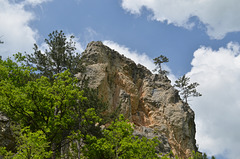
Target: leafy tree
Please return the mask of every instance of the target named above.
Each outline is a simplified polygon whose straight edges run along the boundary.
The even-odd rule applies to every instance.
[[[140,139],[136,136],[133,136],[133,125],[131,125],[128,121],[124,119],[123,115],[120,115],[118,119],[111,124],[108,128],[103,130],[103,137],[98,139],[95,136],[87,135],[87,144],[85,145],[83,153],[85,157],[89,158],[102,159],[111,159],[120,158],[124,159],[133,158],[158,158],[157,154],[155,152],[155,148],[158,144],[158,141],[156,139],[150,140],[144,137]]]
[[[49,143],[54,155],[57,155],[63,145],[63,141],[71,135],[72,131],[81,130],[85,133],[98,132],[95,128],[95,123],[90,122],[91,125],[85,126],[83,121],[88,121],[93,120],[89,114],[85,115],[89,108],[89,105],[85,105],[82,101],[88,100],[83,96],[83,92],[78,85],[78,80],[72,77],[70,72],[68,70],[62,73],[53,76],[53,82],[51,82],[49,78],[43,76],[39,79],[32,78],[31,73],[33,73],[35,69],[24,66],[19,66],[11,60],[8,59],[5,61],[0,60],[0,110],[12,120],[18,122],[22,128],[28,126],[32,132],[42,131],[46,137],[47,141]],[[91,128],[94,131],[90,131]]]
[[[84,69],[81,66],[80,54],[76,53],[76,49],[74,40],[74,36],[70,36],[69,41],[67,38],[63,32],[64,31],[53,31],[53,32],[49,34],[49,39],[45,39],[45,41],[48,47],[48,49],[46,49],[44,53],[40,50],[36,44],[34,44],[34,53],[32,54],[27,54],[26,57],[27,59],[25,60],[29,66],[33,66],[38,68],[36,69],[39,70],[41,75],[43,75],[49,78],[52,78],[54,74],[60,73],[68,69],[71,74],[74,75]]]
[[[156,72],[154,71],[158,71],[159,74],[164,74],[162,75],[167,74],[168,74],[168,71],[164,70],[162,70],[162,68],[161,64],[164,63],[169,62],[169,59],[165,56],[161,55],[158,57],[153,59],[154,61],[155,66],[156,64],[156,68],[152,71]]]
[[[32,159],[47,158],[51,157],[52,153],[52,151],[47,151],[48,147],[49,149],[49,144],[46,139],[46,135],[42,132],[44,131],[39,130],[35,132],[31,132],[29,128],[30,127],[26,127],[22,129],[21,129],[19,134],[16,135],[18,135],[17,140],[17,152],[15,153],[6,150],[6,148],[0,148],[0,155],[4,156],[5,159],[21,159],[25,158]]]
[[[24,66],[20,66],[15,62],[14,62],[9,58],[8,58],[4,61],[0,59],[0,81],[3,82],[5,81],[6,83],[11,81],[12,84],[17,87],[24,86],[28,81],[32,81],[34,79],[32,75],[33,72],[37,70],[36,69],[29,67]]]
[[[62,155],[61,153],[61,157],[68,158],[82,158],[83,154],[82,151],[83,145],[82,143],[86,141],[85,139],[87,134],[90,135],[91,133],[91,135],[99,137],[101,133],[100,127],[95,125],[99,125],[99,124],[101,121],[100,117],[98,117],[94,109],[92,107],[85,112],[83,117],[82,118],[81,128],[80,130],[72,132],[72,133],[69,137],[68,135],[68,140],[72,142],[69,145],[68,143],[68,148]],[[92,131],[89,131],[90,130]],[[94,130],[96,131],[93,131]]]
[[[196,82],[192,83],[188,83],[190,82],[190,77],[186,77],[186,75],[185,75],[181,77],[177,80],[175,82],[174,86],[180,89],[180,93],[183,97],[183,98],[187,104],[187,99],[192,96],[193,97],[198,97],[203,95],[201,94],[198,92],[197,93],[196,87],[200,85]]]

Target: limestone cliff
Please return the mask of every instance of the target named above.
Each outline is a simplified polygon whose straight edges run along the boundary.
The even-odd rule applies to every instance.
[[[171,84],[169,79],[165,76],[152,73],[142,65],[137,65],[131,60],[102,44],[102,42],[90,42],[83,53],[82,58],[83,63],[86,67],[86,72],[83,74],[78,73],[77,77],[81,78],[85,76],[89,77],[89,87],[97,89],[99,95],[103,97],[105,101],[109,103],[108,112],[112,112],[118,109],[127,118],[137,126],[135,132],[136,135],[142,135],[151,138],[157,135],[162,142],[162,152],[168,153],[171,149],[174,154],[182,158],[186,158],[190,156],[192,150],[196,150],[195,132],[194,113],[190,107],[180,99],[178,92]]]

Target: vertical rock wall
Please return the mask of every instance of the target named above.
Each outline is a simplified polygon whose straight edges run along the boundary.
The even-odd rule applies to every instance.
[[[83,53],[82,59],[83,63],[86,67],[86,71],[84,75],[79,73],[76,77],[80,78],[87,76],[89,79],[89,87],[97,89],[100,96],[102,96],[105,101],[109,103],[108,113],[119,109],[122,114],[137,126],[135,131],[136,135],[143,135],[149,138],[156,136],[163,142],[162,148],[166,153],[170,151],[169,146],[170,145],[172,152],[182,158],[186,158],[190,156],[192,150],[196,150],[194,112],[188,105],[181,100],[178,94],[178,91],[173,88],[169,79],[165,76],[153,74],[142,65],[137,65],[131,60],[102,44],[102,42],[90,42]]]

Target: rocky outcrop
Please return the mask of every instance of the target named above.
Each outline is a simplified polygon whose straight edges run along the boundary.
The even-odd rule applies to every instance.
[[[6,147],[7,150],[13,150],[15,147],[15,139],[11,129],[11,123],[9,119],[4,115],[0,112],[0,147]]]
[[[172,152],[182,158],[186,158],[190,156],[192,150],[196,150],[195,132],[194,113],[190,107],[180,99],[178,92],[171,84],[170,80],[165,76],[152,73],[142,65],[137,65],[131,60],[102,44],[102,42],[90,42],[83,53],[82,58],[83,64],[86,68],[86,72],[83,74],[80,73],[76,76],[80,79],[86,76],[89,80],[89,87],[97,89],[99,96],[102,96],[105,101],[109,103],[108,113],[119,109],[122,114],[137,126],[135,132],[135,133],[139,135],[141,134],[150,137],[146,134],[152,134],[149,136],[153,136],[157,134],[163,145],[163,153],[168,153],[171,147]]]
[[[160,141],[161,141],[156,148],[156,152],[162,156],[171,152],[171,148],[169,144],[168,140],[165,135],[161,134],[160,132],[155,129],[154,129],[147,127],[143,126],[140,126],[136,127],[133,133],[133,135],[140,137],[140,138],[145,137],[148,139],[151,139],[156,138]]]

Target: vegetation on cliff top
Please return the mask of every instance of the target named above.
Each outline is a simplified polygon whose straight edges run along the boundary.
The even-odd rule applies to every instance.
[[[197,97],[202,96],[202,94],[198,92],[197,93],[196,87],[197,87],[200,85],[196,82],[192,83],[188,83],[190,82],[190,77],[188,77],[185,75],[184,75],[177,80],[176,80],[174,85],[180,92],[180,96],[181,94],[186,104],[188,102],[188,98],[191,97]],[[169,72],[165,70],[162,69],[162,64],[165,63],[169,62],[169,60],[166,56],[162,55],[161,55],[158,57],[153,59],[154,63],[156,66],[156,68],[152,71],[159,71],[157,72],[161,75],[167,75]]]

